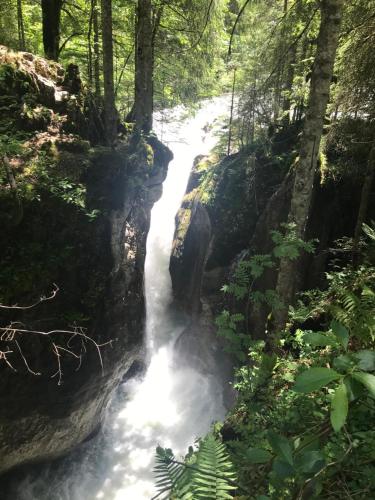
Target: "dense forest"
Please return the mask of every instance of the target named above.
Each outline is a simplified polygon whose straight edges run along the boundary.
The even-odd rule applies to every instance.
[[[0,225],[0,489],[11,492],[13,477],[20,478],[30,463],[55,461],[95,434],[105,419],[105,409],[119,385],[147,370],[144,351],[146,323],[145,280],[146,243],[152,207],[159,200],[173,151],[173,143],[165,145],[154,117],[167,124],[173,110],[184,110],[179,119],[182,123],[211,101],[223,97],[229,105],[227,115],[207,119],[203,134],[216,127],[216,145],[209,154],[196,157],[178,214],[169,266],[175,314],[186,326],[176,345],[193,344],[203,373],[229,365],[230,375],[224,381],[228,413],[193,443],[183,458],[167,443],[155,442],[155,499],[362,499],[375,497],[375,56],[375,0],[1,0],[0,11]],[[222,357],[208,361],[209,343]]]

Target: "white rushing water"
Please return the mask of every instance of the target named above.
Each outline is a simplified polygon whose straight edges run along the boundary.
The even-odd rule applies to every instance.
[[[153,464],[156,446],[171,447],[177,455],[185,455],[188,446],[199,436],[207,432],[212,422],[223,417],[225,412],[222,400],[222,386],[214,375],[201,374],[185,363],[179,363],[173,350],[174,343],[184,326],[176,323],[170,307],[171,299],[171,282],[168,268],[175,224],[174,219],[184,194],[194,158],[200,154],[207,154],[215,145],[217,138],[218,118],[228,113],[228,98],[216,98],[205,102],[194,116],[181,120],[184,110],[179,108],[170,113],[166,123],[162,115],[156,117],[156,130],[159,137],[173,150],[174,158],[169,167],[168,175],[163,187],[163,197],[153,206],[150,231],[148,236],[145,278],[147,313],[147,348],[150,363],[144,378],[130,380],[123,385],[110,407],[102,433],[56,467],[51,467],[24,481],[14,498],[21,500],[92,500],[96,499],[113,500],[150,500],[154,494]]]

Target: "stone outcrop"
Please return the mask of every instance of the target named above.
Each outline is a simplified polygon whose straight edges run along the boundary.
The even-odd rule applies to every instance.
[[[57,332],[46,336],[35,333],[16,333],[16,337],[0,336],[0,352],[8,351],[7,362],[0,358],[0,474],[24,463],[55,458],[69,451],[93,433],[100,424],[111,394],[129,368],[140,356],[143,342],[144,302],[143,282],[146,241],[152,205],[160,196],[172,153],[154,137],[135,141],[124,133],[114,149],[100,145],[100,116],[95,114],[87,96],[79,83],[66,80],[62,67],[26,53],[13,53],[0,48],[1,106],[7,110],[0,118],[0,134],[10,131],[16,139],[13,150],[0,135],[16,186],[14,193],[5,175],[1,174],[0,195],[1,252],[0,259],[0,304],[34,304],[43,294],[48,296],[55,283],[59,289],[55,297],[29,310],[0,310],[0,328],[4,328],[12,323],[19,329],[44,332],[59,330],[76,331],[76,336]],[[39,108],[46,120],[35,120],[35,114]],[[16,213],[18,204],[22,204],[22,213]],[[21,119],[26,112],[27,127]]]
[[[182,206],[177,215],[177,220],[178,228],[175,235],[173,244],[172,255],[170,263],[170,271],[173,278],[173,286],[174,298],[179,302],[183,302],[185,305],[184,309],[190,314],[195,316],[199,313],[201,308],[200,299],[200,294],[202,283],[202,279],[207,260],[208,252],[212,234],[210,218],[206,209],[198,200],[194,200],[189,207]]]
[[[226,281],[230,265],[237,254],[247,247],[250,236],[254,230],[260,213],[264,208],[268,199],[282,179],[282,169],[278,169],[272,164],[260,165],[257,169],[254,154],[241,153],[227,157],[219,162],[213,158],[198,157],[194,164],[189,180],[185,196],[176,218],[176,228],[170,263],[170,267],[174,297],[181,307],[189,313],[200,311],[201,290],[205,297],[209,297],[211,302],[216,300],[220,288]]]
[[[242,312],[245,306],[219,292],[222,285],[229,282],[231,274],[239,260],[255,254],[270,254],[274,246],[271,236],[271,230],[280,230],[280,225],[287,220],[289,208],[294,164],[298,142],[298,126],[294,126],[279,131],[266,146],[260,143],[243,150],[220,161],[210,158],[199,157],[195,163],[181,208],[176,217],[176,230],[170,265],[174,297],[183,310],[190,312],[192,304],[197,311],[200,303],[209,304],[215,313],[225,308],[235,312]],[[331,132],[332,137],[326,141],[326,160],[331,162],[332,178],[324,179],[324,162],[320,174],[316,176],[314,194],[308,228],[308,239],[315,238],[319,241],[315,255],[305,255],[301,261],[299,281],[301,290],[324,286],[325,271],[332,256],[330,249],[338,238],[352,235],[355,227],[363,179],[359,175],[357,166],[368,156],[360,148],[353,157],[351,146],[346,148],[350,136],[346,129],[356,130],[359,137],[364,135],[363,124],[339,122]],[[270,311],[266,304],[257,304],[254,308],[247,304],[247,323],[243,328],[254,338],[264,338],[266,321]],[[258,291],[271,290],[275,287],[277,268],[266,269],[255,285]],[[197,207],[209,217],[203,225],[197,214]],[[374,207],[370,207],[369,219],[375,218]],[[205,227],[210,227],[209,235]]]

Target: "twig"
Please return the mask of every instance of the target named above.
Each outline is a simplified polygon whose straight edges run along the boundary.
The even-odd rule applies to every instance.
[[[32,374],[36,376],[40,376],[42,374],[39,372],[34,372],[30,367],[25,357],[17,340],[15,338],[14,341],[17,347],[25,365],[28,371]]]
[[[7,365],[14,371],[17,372],[17,371],[12,365],[7,358],[7,354],[10,354],[14,352],[10,350],[6,350],[8,351],[0,351],[0,361],[3,360],[4,360]]]
[[[84,328],[80,327],[74,326],[74,330],[54,330],[48,331],[30,330],[14,326],[21,323],[17,322],[4,327],[0,327],[0,332],[3,332],[0,337],[0,341],[7,342],[15,342],[21,357],[29,373],[36,375],[41,375],[41,373],[33,371],[30,367],[17,340],[15,338],[17,334],[34,334],[44,336],[51,336],[56,334],[71,335],[65,347],[58,345],[54,342],[52,344],[53,348],[52,350],[57,358],[58,364],[58,370],[51,378],[55,377],[58,373],[59,377],[58,385],[61,385],[62,381],[62,374],[60,357],[61,357],[60,351],[64,351],[79,360],[79,363],[75,371],[78,371],[82,363],[82,355],[86,352],[85,341],[89,342],[94,346],[98,356],[103,376],[104,372],[103,360],[101,352],[101,348],[107,345],[111,345],[112,347],[113,339],[103,343],[98,343],[84,332]],[[77,336],[81,338],[81,350],[80,354],[75,353],[71,348],[70,342]],[[4,360],[14,371],[17,371],[10,363],[6,355],[14,351],[0,351],[0,359]]]
[[[53,291],[52,291],[50,296],[43,296],[36,302],[30,305],[26,306],[20,306],[16,305],[8,306],[0,304],[0,309],[5,309],[10,310],[14,309],[19,310],[26,310],[31,309],[37,306],[43,302],[48,301],[54,299],[59,290],[59,287],[54,283],[53,282],[54,287]]]

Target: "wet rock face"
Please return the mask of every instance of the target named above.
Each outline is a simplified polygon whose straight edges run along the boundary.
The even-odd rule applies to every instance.
[[[161,194],[161,185],[165,178],[172,153],[154,137],[133,143],[125,138],[112,150],[90,141],[83,126],[82,134],[66,134],[65,127],[70,121],[69,108],[55,100],[52,104],[53,124],[44,131],[29,129],[27,137],[28,157],[21,157],[11,164],[22,196],[23,214],[16,222],[10,210],[13,200],[7,184],[0,184],[0,243],[2,248],[1,259],[0,304],[30,304],[43,295],[47,295],[55,282],[60,287],[56,297],[28,311],[0,311],[0,327],[4,328],[13,321],[22,322],[24,329],[36,331],[69,330],[80,327],[90,339],[57,333],[50,337],[33,334],[17,334],[17,339],[27,366],[15,345],[0,339],[0,351],[14,350],[8,357],[13,369],[0,362],[0,474],[22,464],[55,458],[71,450],[97,429],[112,393],[139,355],[143,340],[144,302],[143,283],[146,242],[152,205]],[[28,54],[20,54],[17,79],[34,81],[37,73],[47,88],[58,89],[64,77],[61,68]],[[10,76],[6,92],[19,107],[22,100]],[[43,151],[44,163],[36,166],[31,181],[27,179],[28,166],[40,160],[39,151]],[[38,103],[44,98],[33,86],[27,95]],[[90,126],[91,114],[86,115],[80,107],[81,119]],[[57,358],[53,345],[65,347],[76,355],[60,350]],[[19,124],[8,115],[9,125],[16,131]],[[17,63],[6,59],[5,64],[17,68]],[[67,92],[65,102],[71,102],[71,93]],[[31,194],[22,193],[24,183]],[[0,50],[0,70],[4,61]]]
[[[243,153],[226,157],[222,161],[209,157],[196,157],[188,183],[185,197],[176,218],[176,229],[170,265],[174,297],[188,313],[199,311],[201,288],[204,296],[208,296],[215,301],[221,287],[224,283],[230,266],[237,253],[247,246],[251,234],[254,229],[260,211],[280,179],[280,173],[275,173],[276,169],[266,165],[264,169],[256,168],[254,155]]]
[[[200,313],[201,306],[200,299],[203,273],[206,263],[212,232],[210,219],[206,209],[200,202],[196,200],[188,207],[182,206],[176,217],[176,223],[177,229],[175,234],[170,262],[170,270],[172,281],[173,294],[176,301],[180,303],[183,309],[190,314],[194,316]]]

